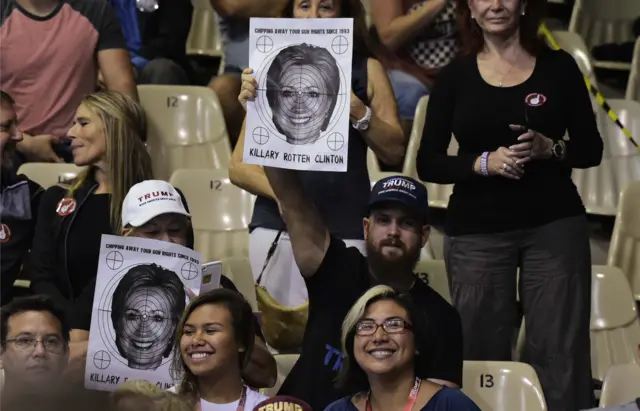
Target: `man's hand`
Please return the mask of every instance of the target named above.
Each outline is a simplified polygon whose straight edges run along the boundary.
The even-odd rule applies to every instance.
[[[59,138],[55,136],[46,134],[33,136],[25,133],[23,135],[23,140],[17,144],[17,148],[20,153],[24,155],[27,160],[33,162],[49,162],[60,163],[65,162],[53,151],[53,144],[59,143]]]

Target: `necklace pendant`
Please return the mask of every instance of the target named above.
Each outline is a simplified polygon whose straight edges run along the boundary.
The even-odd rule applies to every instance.
[[[503,87],[503,83],[501,80],[499,83],[499,87]]]

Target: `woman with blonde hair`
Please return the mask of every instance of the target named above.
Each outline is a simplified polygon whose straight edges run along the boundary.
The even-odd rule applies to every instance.
[[[147,127],[145,112],[139,103],[122,93],[110,91],[100,91],[86,96],[78,107],[73,124],[68,133],[75,165],[86,168],[68,185],[58,185],[48,188],[42,196],[31,254],[32,271],[31,275],[33,292],[51,297],[66,312],[71,326],[71,364],[79,360],[80,373],[86,351],[101,238],[103,234],[121,233],[121,207],[128,190],[136,183],[152,178],[151,160],[145,146]]]
[[[479,407],[461,391],[434,383],[426,379],[428,370],[422,369],[425,361],[417,361],[417,356],[429,356],[430,352],[421,352],[415,347],[424,347],[429,337],[425,332],[428,328],[424,326],[428,321],[416,307],[408,295],[398,293],[388,286],[378,285],[367,291],[353,306],[344,319],[342,327],[342,347],[344,358],[338,380],[339,387],[345,392],[357,394],[336,401],[328,406],[324,411],[380,411],[384,410],[459,411],[480,411]],[[414,327],[414,323],[423,325]]]

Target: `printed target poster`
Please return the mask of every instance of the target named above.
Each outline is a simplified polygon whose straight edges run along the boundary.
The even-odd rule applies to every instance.
[[[201,283],[201,255],[193,250],[168,242],[138,238],[103,235],[102,237],[85,372],[85,388],[111,391],[129,379],[148,381],[165,390],[175,384],[170,369],[177,326],[189,300],[187,289],[192,289],[197,296]]]
[[[299,170],[343,172],[347,170],[350,122],[351,76],[353,45],[353,19],[313,19],[251,18],[250,23],[250,64],[258,85],[255,100],[247,103],[246,127],[244,145],[243,161],[252,164]]]

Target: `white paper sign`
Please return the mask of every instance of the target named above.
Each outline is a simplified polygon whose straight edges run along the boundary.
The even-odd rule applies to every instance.
[[[198,294],[201,283],[201,255],[193,250],[168,242],[138,238],[103,235],[101,245],[91,323],[85,374],[85,387],[98,390],[111,391],[128,379],[146,380],[163,389],[174,385],[170,370],[175,332],[180,318],[188,302],[186,287]]]
[[[243,161],[247,163],[299,170],[328,171],[347,171],[350,102],[353,34],[353,19],[315,19],[251,18],[250,23],[250,64],[258,85],[256,100],[247,102],[247,111]]]

